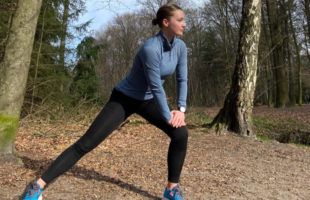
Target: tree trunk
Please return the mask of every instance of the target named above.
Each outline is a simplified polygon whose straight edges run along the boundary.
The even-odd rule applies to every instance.
[[[36,89],[36,82],[38,71],[39,64],[41,53],[42,44],[43,40],[45,24],[45,16],[47,7],[45,7],[44,10],[42,18],[43,18],[42,21],[42,26],[40,38],[40,42],[38,50],[36,59],[35,74],[33,82],[32,94],[31,103],[30,112],[28,113],[32,114],[33,110],[34,100]]]
[[[294,44],[296,50],[297,64],[297,72],[298,90],[298,98],[297,102],[300,107],[302,104],[302,87],[301,70],[301,64],[300,51],[300,47],[297,41],[296,32],[294,26],[293,27],[292,17],[290,5],[293,5],[293,0],[290,0],[289,6],[288,7],[288,11],[289,19],[290,29],[292,33]]]
[[[30,61],[34,38],[37,22],[40,11],[42,0],[20,0],[15,14],[13,18],[12,25],[5,52],[4,58],[2,63],[0,63],[0,154],[13,154],[14,146],[15,133],[17,129],[22,105],[23,103],[26,83],[29,69]]]
[[[264,66],[265,66],[265,72],[266,78],[265,76],[266,82],[266,86],[265,86],[267,89],[267,101],[268,107],[271,107],[273,104],[273,92],[275,85],[273,79],[273,73],[271,69],[271,64],[268,54],[272,51],[269,46],[270,45],[265,45],[266,47],[267,52],[264,56],[262,61]],[[265,12],[263,8],[261,12],[262,16],[262,27],[263,35],[266,37],[264,38],[267,44],[269,43],[270,38],[267,31],[267,24],[265,20]]]
[[[305,12],[307,22],[308,32],[308,37],[310,41],[310,0],[304,0]]]
[[[283,38],[281,32],[281,21],[279,17],[279,14],[277,6],[276,1],[272,0],[267,0],[268,15],[269,19],[270,28],[270,32],[272,44],[272,48],[275,48],[273,52],[273,64],[275,72],[276,82],[276,98],[275,107],[283,107],[287,105],[289,100],[288,95],[288,88],[286,68],[284,63],[283,48]]]
[[[309,35],[308,37],[307,34],[306,25],[304,24],[304,20],[303,23],[304,34],[305,46],[305,51],[307,55],[309,63],[310,63],[310,57],[308,43],[308,41],[309,43],[308,38],[310,39]]]
[[[66,42],[67,28],[69,12],[69,0],[65,0],[64,3],[63,19],[62,24],[62,30],[60,46],[60,63],[63,67],[65,63],[65,50]]]
[[[236,60],[235,69],[232,80],[232,85],[228,94],[225,99],[224,106],[217,115],[211,124],[212,127],[215,127],[218,133],[225,129],[236,132],[241,135],[255,137],[253,130],[252,119],[253,101],[257,75],[257,68],[258,48],[260,35],[261,21],[261,0],[243,0],[242,17],[241,26],[239,34],[239,38],[238,52]]]
[[[295,81],[294,77],[295,71],[293,65],[292,58],[291,45],[290,41],[289,22],[289,17],[288,10],[290,9],[288,3],[285,2],[285,0],[282,0],[280,10],[281,8],[284,21],[283,25],[284,27],[284,31],[283,38],[284,36],[283,45],[283,56],[287,58],[288,73],[288,77],[289,85],[288,83],[289,95],[289,105],[291,106],[295,106],[296,102],[295,87]]]
[[[230,44],[229,46],[230,40],[228,38],[229,33],[228,28],[229,30],[228,13],[228,8],[227,4],[228,4],[227,0],[224,0],[221,4],[220,2],[220,7],[222,6],[225,8],[223,8],[224,10],[222,14],[225,17],[222,22],[224,24],[223,39],[224,43],[225,51],[226,67],[229,74],[228,73],[228,76],[230,80],[232,72],[230,65],[229,53]],[[219,9],[223,10],[222,9],[222,8]],[[228,81],[231,82],[231,80]],[[222,5],[223,4],[225,5]]]
[[[69,9],[69,0],[64,0],[64,9],[63,13],[62,30],[61,36],[60,49],[60,68],[61,66],[64,70],[65,62],[65,53],[66,43],[67,29],[68,25]],[[64,87],[62,82],[60,86],[60,91],[63,92],[63,89]]]

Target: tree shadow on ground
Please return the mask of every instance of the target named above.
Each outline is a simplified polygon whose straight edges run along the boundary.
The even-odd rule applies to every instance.
[[[66,171],[66,175],[73,176],[77,178],[79,178],[87,180],[92,180],[103,181],[109,183],[114,184],[124,189],[138,194],[147,198],[157,200],[161,199],[162,198],[153,195],[144,190],[141,189],[131,184],[125,182],[121,180],[104,175],[101,174],[93,170],[86,169],[82,167],[77,166],[73,166],[67,173]],[[24,156],[19,158],[23,159],[22,160],[25,168],[30,169],[35,171],[36,177],[39,177],[47,168],[52,162],[53,161],[52,159],[44,160],[37,160],[29,158],[29,157]]]

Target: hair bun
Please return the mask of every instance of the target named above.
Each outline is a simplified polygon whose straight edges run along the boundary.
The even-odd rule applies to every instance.
[[[154,26],[158,24],[158,22],[157,18],[156,18],[152,20],[152,23]]]

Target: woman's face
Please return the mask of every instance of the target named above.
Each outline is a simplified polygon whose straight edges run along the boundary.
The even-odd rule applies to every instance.
[[[173,12],[173,16],[169,17],[169,18],[166,22],[164,26],[166,26],[170,33],[174,35],[180,36],[183,35],[184,27],[185,29],[186,24],[184,20],[184,12],[181,10],[177,10]]]

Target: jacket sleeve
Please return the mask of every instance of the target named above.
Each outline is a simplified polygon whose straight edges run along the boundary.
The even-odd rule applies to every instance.
[[[188,78],[187,57],[187,48],[184,42],[182,45],[180,49],[180,53],[178,57],[178,62],[176,70],[176,77],[178,93],[178,107],[182,107],[180,106],[186,107],[187,93],[188,88],[187,85]]]
[[[150,47],[144,47],[142,50],[141,58],[143,62],[144,73],[148,84],[154,97],[155,101],[162,116],[167,122],[171,119],[170,109],[169,109],[164,88],[163,89],[160,73],[160,66],[161,56],[160,51]]]

